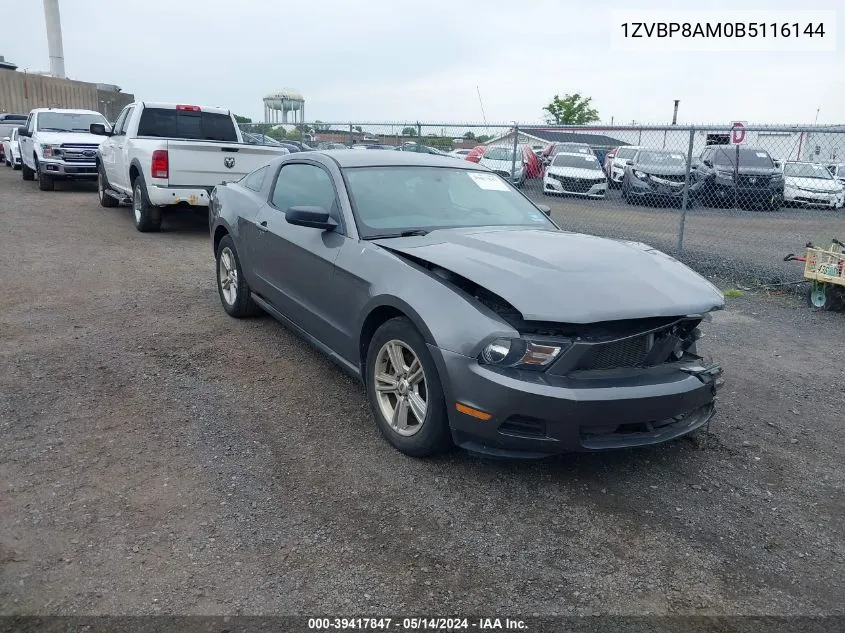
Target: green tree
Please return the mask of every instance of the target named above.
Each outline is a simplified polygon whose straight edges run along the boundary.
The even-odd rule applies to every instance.
[[[252,122],[251,118],[246,117],[242,116],[236,114],[235,116],[234,114],[235,119],[238,124],[243,124],[252,123]]]
[[[480,135],[475,139],[478,143],[482,144],[487,142],[491,137],[488,135]]]
[[[470,140],[475,140],[476,138],[475,134],[471,131],[467,131],[464,135],[463,139]]]
[[[578,93],[564,95],[563,99],[556,94],[553,99],[543,110],[548,113],[547,120],[549,123],[582,125],[600,120],[599,119],[598,111],[590,106],[592,97],[583,97]]]
[[[359,133],[363,133],[363,130],[361,126],[354,126],[353,129]]]
[[[329,126],[323,122],[319,120],[316,120],[313,125],[313,129],[318,132],[324,132],[329,130]]]
[[[417,134],[417,128],[416,128],[412,126],[407,126],[402,129],[402,136],[406,136],[415,137]]]

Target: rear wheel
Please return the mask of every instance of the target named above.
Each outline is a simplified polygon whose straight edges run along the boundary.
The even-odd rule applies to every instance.
[[[160,230],[161,226],[161,210],[150,203],[147,197],[145,183],[142,176],[138,175],[133,184],[133,199],[132,203],[133,211],[133,223],[136,229],[141,232],[156,232]]]
[[[101,206],[111,208],[118,206],[118,200],[106,193],[106,190],[110,188],[102,163],[98,167],[98,177],[97,184],[99,201]]]
[[[426,457],[446,451],[452,446],[444,395],[435,364],[424,340],[410,320],[404,317],[397,317],[387,321],[378,328],[369,344],[365,368],[367,394],[377,424],[384,438],[401,452],[414,457]]]
[[[808,304],[813,308],[826,311],[841,309],[845,303],[845,291],[834,285],[813,281],[807,294]]]
[[[217,285],[220,298],[225,311],[232,317],[241,318],[254,315],[260,312],[260,308],[256,305],[251,296],[251,291],[242,271],[241,264],[231,237],[227,234],[218,245],[216,255]]]

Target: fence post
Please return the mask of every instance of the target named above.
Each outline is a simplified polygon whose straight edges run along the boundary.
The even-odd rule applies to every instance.
[[[514,121],[514,135],[513,150],[511,170],[511,179],[512,181],[515,175],[516,158],[518,146],[519,130],[518,123]]]
[[[418,121],[417,124],[417,140],[416,149],[417,153],[421,152],[422,138],[421,129],[421,125]]]
[[[690,176],[693,148],[694,142],[695,128],[691,126],[689,134],[689,142],[688,147],[683,196],[679,229],[678,242],[677,250],[679,254],[683,252],[683,245],[686,213],[689,204],[690,184]]]
[[[351,148],[354,143],[353,138],[353,124],[349,122],[349,145]]]

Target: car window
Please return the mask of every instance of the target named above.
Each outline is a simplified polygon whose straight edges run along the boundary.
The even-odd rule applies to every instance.
[[[408,230],[431,230],[436,228],[455,227],[516,225],[537,228],[553,228],[551,221],[517,190],[495,174],[485,171],[416,166],[350,167],[344,170],[352,200],[355,206],[359,231],[366,238]]]
[[[123,124],[127,116],[128,110],[128,106],[122,110],[115,122],[113,135],[117,136],[122,134]]]
[[[245,176],[242,182],[243,186],[257,192],[261,190],[268,170],[268,166],[265,166]]]
[[[315,165],[295,163],[283,165],[279,173],[273,190],[272,199],[273,206],[284,212],[290,207],[299,206],[317,206],[329,211],[331,215],[337,222],[341,221],[335,189],[330,176],[324,169]]]
[[[127,133],[128,125],[133,113],[135,106],[130,106],[127,110],[126,115],[122,123],[120,133],[124,135]]]
[[[156,137],[233,142],[237,142],[237,134],[235,126],[230,116],[219,113],[161,108],[145,108],[141,115],[138,130],[138,136]]]

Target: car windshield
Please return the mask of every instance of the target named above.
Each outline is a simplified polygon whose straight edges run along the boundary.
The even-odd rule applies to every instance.
[[[484,159],[503,161],[512,161],[514,158],[514,151],[511,149],[503,147],[494,147],[487,149],[483,156]]]
[[[513,187],[498,176],[489,172],[472,170],[417,166],[348,167],[344,170],[361,235],[365,238],[392,237],[408,231],[428,231],[441,228],[498,226],[519,226],[553,229],[554,225],[543,213]]]
[[[89,132],[90,125],[94,123],[100,123],[105,125],[108,130],[110,127],[106,119],[102,115],[89,113],[71,113],[49,112],[42,112],[37,115],[37,130],[42,131],[83,132]]]
[[[784,166],[784,176],[807,178],[817,178],[829,180],[833,178],[828,169],[820,164],[806,163],[786,163]]]
[[[686,164],[686,160],[683,154],[678,153],[666,152],[640,151],[637,155],[635,161],[639,165],[644,165],[658,167],[683,168]]]
[[[621,159],[631,159],[636,154],[637,150],[633,148],[621,148],[616,151],[615,157]]]
[[[559,167],[564,167],[595,170],[602,170],[596,158],[592,154],[588,155],[580,154],[576,155],[568,154],[557,154],[552,162],[552,166]]]
[[[556,145],[554,149],[553,154],[564,153],[570,153],[591,154],[590,147],[576,144],[569,144],[565,143]]]
[[[749,167],[774,168],[773,160],[767,152],[762,150],[744,149],[739,149],[739,166],[744,167]],[[737,153],[735,149],[731,148],[724,148],[713,152],[713,163],[720,166],[728,166],[732,167],[736,166],[736,159]]]

